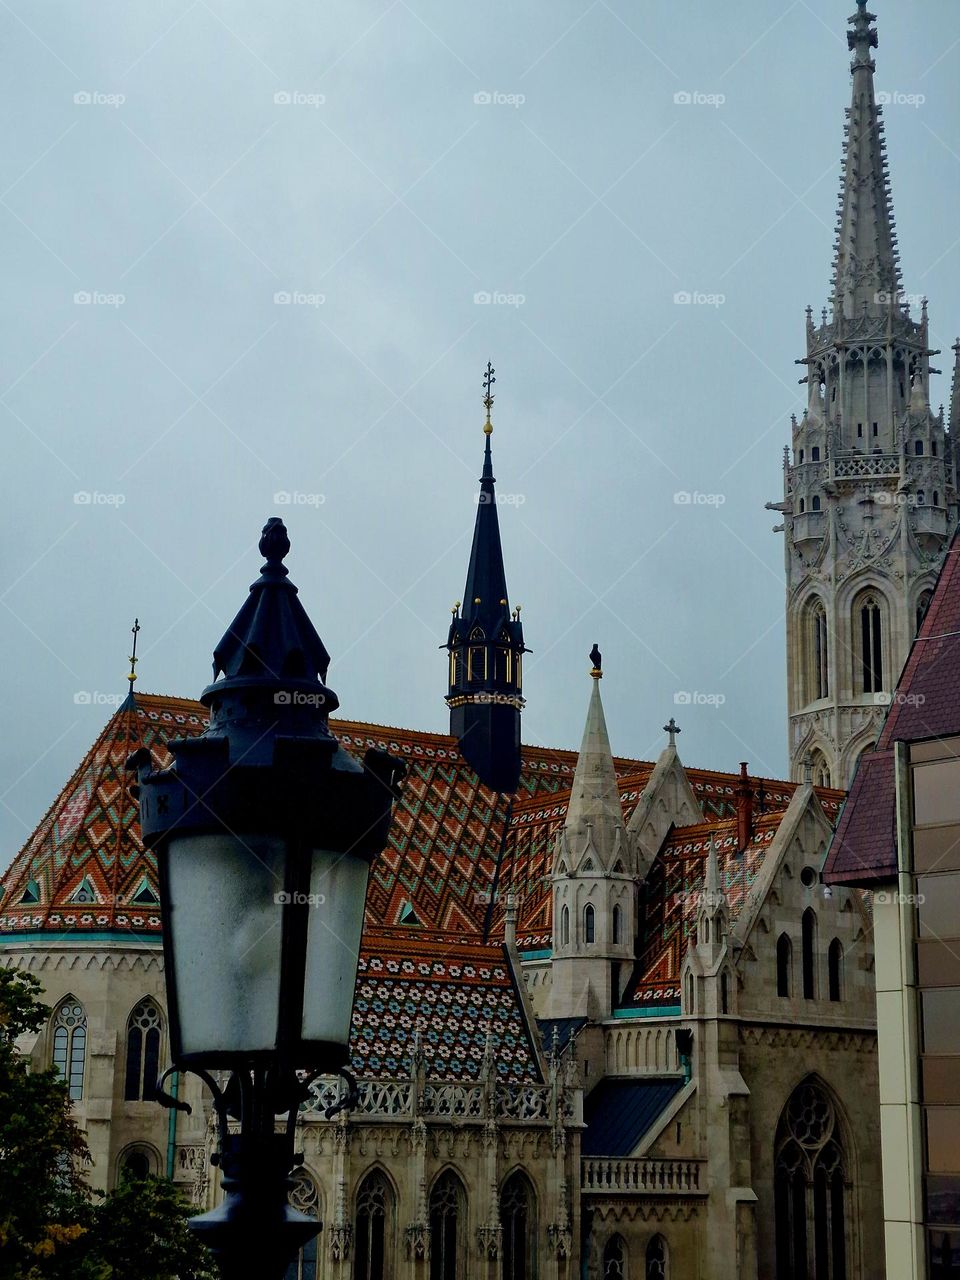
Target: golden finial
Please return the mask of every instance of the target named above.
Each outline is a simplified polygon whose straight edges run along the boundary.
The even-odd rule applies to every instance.
[[[496,380],[494,376],[495,371],[492,364],[488,361],[483,383],[483,388],[485,393],[483,401],[486,411],[486,418],[483,433],[489,436],[493,430],[491,418],[491,414],[494,398],[492,387]]]
[[[140,630],[138,618],[137,617],[131,630],[133,638],[132,652],[129,659],[131,666],[127,678],[130,684],[131,693],[133,685],[137,678],[135,669],[138,662],[136,655],[137,643],[137,637]]]

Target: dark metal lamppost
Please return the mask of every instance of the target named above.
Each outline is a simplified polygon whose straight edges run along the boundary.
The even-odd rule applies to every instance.
[[[290,545],[281,520],[269,520],[259,545],[266,562],[246,601],[214,652],[214,681],[200,695],[210,714],[209,728],[199,737],[171,742],[172,766],[154,772],[149,751],[142,748],[129,762],[137,772],[142,836],[158,857],[172,1068],[193,1071],[211,1088],[219,1122],[223,1203],[189,1224],[217,1256],[224,1278],[281,1277],[298,1252],[322,1227],[288,1204],[290,1177],[299,1161],[293,1150],[296,1119],[310,1082],[321,1074],[341,1073],[353,1088],[346,1062],[369,864],[384,846],[403,765],[383,752],[369,750],[361,764],[339,746],[327,723],[339,700],[324,683],[330,658],[282,564]],[[230,1073],[225,1086],[210,1073]],[[167,1105],[185,1106],[162,1093]]]

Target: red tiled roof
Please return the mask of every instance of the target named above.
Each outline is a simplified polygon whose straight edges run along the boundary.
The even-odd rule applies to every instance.
[[[897,685],[875,751],[863,755],[824,866],[823,877],[829,883],[875,883],[897,875],[898,865],[895,826],[895,790],[893,744],[960,734],[960,532],[958,528],[942,566],[930,603]]]

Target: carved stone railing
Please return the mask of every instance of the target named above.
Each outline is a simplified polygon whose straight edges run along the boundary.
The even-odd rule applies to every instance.
[[[847,478],[874,477],[899,475],[900,458],[898,453],[884,453],[839,457],[835,459],[833,465],[834,477],[838,479]]]
[[[587,1193],[628,1194],[638,1193],[687,1195],[706,1194],[706,1188],[701,1186],[701,1171],[705,1161],[693,1159],[625,1158],[586,1157],[582,1159],[582,1192]]]
[[[465,1085],[436,1082],[428,1082],[424,1088],[422,1102],[422,1111],[425,1116],[438,1118],[479,1119],[484,1117],[484,1091],[481,1085]]]
[[[410,1114],[413,1087],[410,1081],[382,1081],[375,1080],[358,1082],[358,1099],[352,1111],[358,1114],[391,1118]],[[321,1078],[310,1085],[310,1099],[300,1108],[304,1114],[321,1113],[327,1108],[340,1102],[344,1088],[340,1081],[330,1078]]]
[[[359,1082],[357,1103],[350,1109],[350,1115],[381,1119],[412,1118],[415,1114],[426,1120],[449,1120],[482,1122],[488,1118],[525,1123],[550,1122],[552,1118],[553,1092],[550,1085],[512,1085],[497,1083],[491,1095],[482,1084],[430,1081],[424,1082],[419,1098],[415,1097],[415,1087],[412,1081],[363,1080]],[[321,1078],[310,1085],[310,1099],[301,1106],[302,1115],[311,1119],[321,1118],[325,1110],[341,1101],[346,1086],[335,1078]],[[564,1096],[563,1112],[567,1119],[572,1115],[572,1098]]]
[[[550,1119],[551,1093],[549,1086],[532,1085],[522,1086],[508,1086],[498,1085],[496,1089],[496,1118],[526,1121]]]

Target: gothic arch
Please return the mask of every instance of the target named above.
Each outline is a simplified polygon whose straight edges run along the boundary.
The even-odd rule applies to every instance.
[[[396,1185],[385,1168],[378,1162],[369,1167],[357,1181],[354,1199],[354,1258],[353,1275],[356,1280],[379,1280],[391,1276],[396,1248],[396,1228],[398,1197]]]
[[[456,1280],[463,1274],[466,1257],[467,1235],[467,1190],[461,1177],[453,1165],[447,1164],[435,1177],[429,1191],[428,1210],[430,1229],[430,1280]]]
[[[119,1152],[116,1163],[116,1179],[118,1183],[124,1176],[138,1178],[149,1176],[160,1176],[162,1170],[160,1153],[153,1144],[142,1141],[136,1141],[128,1144]]]
[[[613,1233],[607,1240],[604,1245],[602,1257],[602,1280],[627,1280],[628,1272],[628,1255],[626,1242],[619,1233]]]
[[[499,1206],[502,1231],[502,1280],[534,1280],[537,1266],[537,1196],[533,1183],[524,1169],[518,1165],[504,1179],[500,1187]]]
[[[128,1016],[125,1033],[125,1057],[124,1098],[128,1101],[153,1101],[156,1097],[156,1085],[161,1071],[164,1019],[159,1004],[149,995],[139,999]]]
[[[58,1003],[53,1012],[50,1023],[50,1064],[66,1082],[71,1100],[77,1101],[83,1098],[87,1047],[87,1016],[83,1005],[73,994],[67,994]]]
[[[802,679],[804,690],[804,701],[808,703],[830,696],[833,674],[831,663],[835,647],[830,632],[826,606],[822,598],[816,591],[807,596],[801,612],[802,644],[801,652],[803,665]]]

